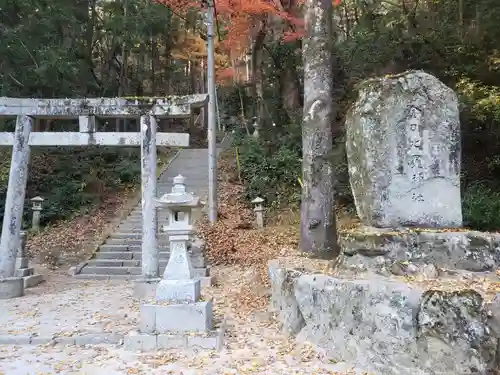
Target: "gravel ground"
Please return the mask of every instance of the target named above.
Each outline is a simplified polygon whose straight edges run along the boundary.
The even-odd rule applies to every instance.
[[[243,295],[244,285],[252,284],[252,295],[265,295],[265,287],[255,287],[255,272],[234,267],[216,270],[220,286],[205,289],[203,294],[212,296],[218,313],[226,315],[228,322],[224,348],[221,352],[185,353],[174,351],[161,351],[146,353],[128,352],[118,345],[81,346],[53,345],[0,346],[0,375],[87,374],[91,375],[154,374],[202,375],[221,374],[304,374],[363,374],[360,370],[351,370],[347,364],[333,362],[307,344],[296,344],[282,336],[270,313],[261,308],[250,308],[252,297]],[[44,284],[28,290],[25,297],[0,302],[0,335],[36,333],[40,336],[55,334],[69,336],[76,334],[110,332],[124,334],[137,327],[139,302],[132,298],[132,284],[125,282],[107,282],[75,280],[67,276],[53,275]]]

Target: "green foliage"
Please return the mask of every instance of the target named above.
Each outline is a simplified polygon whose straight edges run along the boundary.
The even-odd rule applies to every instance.
[[[184,35],[184,29],[168,7],[162,4],[148,0],[132,0],[112,2],[69,0],[0,0],[2,23],[0,50],[1,61],[0,78],[0,96],[19,97],[47,97],[156,96],[165,95],[168,86],[171,93],[180,94],[192,92],[188,87],[185,71],[186,63],[175,64],[170,57],[179,35]],[[109,148],[41,148],[32,150],[24,220],[30,221],[31,212],[28,198],[39,195],[46,199],[42,213],[42,224],[61,219],[65,219],[88,209],[100,201],[105,193],[137,183],[140,175],[139,149]],[[2,220],[10,165],[10,151],[0,150],[0,221]],[[69,131],[77,125],[59,120],[51,123],[45,121],[37,131]],[[2,119],[0,123],[0,131],[13,131],[15,121]],[[98,125],[101,131],[115,130],[114,120]],[[118,123],[122,131],[126,125]],[[180,81],[184,86],[176,85]]]
[[[296,205],[300,200],[300,187],[298,179],[301,178],[301,167],[300,126],[296,125],[290,125],[288,134],[278,134],[271,141],[264,138],[257,140],[252,137],[244,136],[237,137],[234,143],[238,148],[241,171],[241,177],[245,185],[245,198],[249,201],[258,196],[263,197],[271,208],[278,208],[288,205]]]
[[[343,136],[335,140],[334,143],[331,155],[331,160],[334,168],[336,199],[337,204],[349,207],[353,204],[353,200],[349,178],[346,152],[345,145],[345,137]]]
[[[29,199],[38,195],[45,198],[44,207],[42,211],[41,220],[42,225],[59,220],[69,218],[87,210],[95,204],[99,203],[104,195],[111,190],[120,189],[130,185],[140,183],[140,153],[138,149],[96,147],[91,149],[85,148],[40,148],[33,151],[29,175],[24,213],[24,223],[31,223],[31,203]],[[0,220],[3,220],[6,190],[8,177],[6,178],[0,191]],[[0,170],[0,176],[8,175],[9,163],[2,163]],[[10,161],[10,152],[4,152],[1,159]]]
[[[471,227],[478,229],[499,229],[500,223],[494,216],[498,209],[500,189],[500,34],[497,26],[500,15],[500,2],[491,0],[465,1],[460,2],[449,0],[432,1],[423,0],[413,7],[407,8],[403,2],[343,2],[339,8],[340,14],[348,18],[337,28],[340,38],[336,38],[334,56],[339,65],[340,76],[335,72],[334,105],[338,115],[331,127],[336,139],[331,157],[335,167],[337,200],[346,204],[352,203],[344,146],[343,126],[346,110],[355,99],[355,91],[351,89],[360,81],[371,77],[402,72],[411,69],[420,69],[433,74],[456,91],[459,97],[462,131],[462,185],[467,187],[463,195],[464,214]],[[283,72],[291,66],[298,67],[299,81],[304,79],[301,71],[300,50],[297,45],[282,43],[268,43],[266,50],[269,56],[265,66],[264,89],[270,117],[283,129],[263,129],[265,142],[274,141],[274,154],[278,149],[287,126],[283,109],[287,94],[282,87]],[[272,154],[262,144],[254,152],[269,170],[267,155]],[[293,150],[301,147],[301,141],[297,138],[295,145],[287,147]],[[337,16],[334,22],[340,22]]]
[[[463,112],[467,111],[469,118],[482,123],[492,123],[490,122],[500,123],[500,87],[496,86],[489,86],[463,77],[456,85],[456,88],[464,105]]]
[[[500,211],[500,192],[493,190],[483,183],[474,183],[467,187],[463,195],[463,209],[464,223],[469,227],[479,230],[498,230],[500,227],[500,215],[498,214]]]
[[[242,108],[246,118],[251,112],[251,100],[245,87],[241,85],[234,85],[234,86],[218,88],[218,98],[220,107],[223,108],[224,114],[229,117],[240,117],[242,114]]]

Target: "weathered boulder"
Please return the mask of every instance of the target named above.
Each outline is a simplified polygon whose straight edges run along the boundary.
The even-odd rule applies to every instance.
[[[487,312],[483,305],[483,298],[477,292],[470,290],[450,292],[434,290],[430,290],[424,293],[418,315],[418,341],[420,348],[422,364],[436,373],[477,374],[485,374],[495,363],[498,339],[494,337],[488,325]]]
[[[363,266],[368,269],[376,269],[384,266],[389,267],[395,262],[412,262],[416,264],[433,264],[438,267],[446,269],[459,269],[477,272],[482,271],[490,271],[500,267],[500,235],[496,233],[491,233],[472,231],[412,230],[403,228],[399,230],[362,227],[356,230],[342,233],[339,237],[339,242],[345,256],[344,263],[347,267],[356,266]],[[386,260],[381,262],[381,258]]]
[[[325,349],[335,360],[348,362],[367,370],[388,374],[391,368],[410,371],[414,367],[416,348],[416,327],[414,323],[418,312],[421,292],[410,288],[404,284],[389,281],[353,280],[344,280],[321,275],[303,275],[296,281],[295,296],[306,325],[299,338],[312,342]]]
[[[282,332],[290,336],[294,336],[299,333],[305,324],[303,316],[299,309],[294,293],[295,283],[298,277],[302,275],[304,271],[283,267],[277,260],[271,260],[268,265],[269,277],[271,284],[271,308],[278,316],[278,320],[281,325]]]
[[[489,325],[493,332],[496,337],[500,337],[500,294],[496,294],[492,301],[491,302],[488,306],[489,312],[488,310]]]
[[[285,261],[270,261],[269,268],[272,290],[271,302],[278,311],[277,317],[289,335],[296,335],[298,340],[311,342],[322,348],[331,359],[347,363],[376,375],[428,375],[485,374],[495,363],[497,355],[497,333],[490,329],[487,311],[480,295],[473,291],[452,292],[436,291],[423,292],[419,289],[401,282],[381,277],[362,280],[338,278],[315,273],[296,265],[288,269]]]
[[[400,75],[368,80],[360,85],[358,98],[346,117],[346,147],[350,180],[358,216],[365,224],[380,227],[416,226],[425,227],[462,227],[460,180],[461,151],[459,113],[457,96],[452,90],[433,76],[421,71],[412,71]]]

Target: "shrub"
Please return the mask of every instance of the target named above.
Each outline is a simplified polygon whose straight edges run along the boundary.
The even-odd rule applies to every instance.
[[[131,184],[137,184],[140,180],[140,150],[133,148],[125,148],[89,147],[73,148],[52,147],[48,148],[37,148],[33,150],[28,178],[24,211],[24,222],[27,226],[31,221],[31,203],[29,199],[37,195],[45,198],[44,207],[41,214],[41,221],[42,225],[59,220],[66,219],[88,210],[92,205],[99,203],[104,194],[111,189],[123,188]],[[0,223],[3,219],[10,162],[10,151],[0,154]]]
[[[500,211],[500,192],[493,190],[483,183],[473,183],[467,186],[463,194],[462,204],[463,208],[464,223],[469,227],[479,230],[498,230],[500,227],[500,217],[498,214]]]
[[[274,140],[267,140],[265,134],[261,139],[257,140],[252,137],[237,137],[234,144],[238,146],[241,171],[241,177],[245,186],[245,198],[249,201],[258,196],[264,198],[270,207],[275,208],[299,204],[300,199],[300,185],[298,180],[301,175],[301,153],[300,140],[297,144],[295,132],[291,131],[285,136],[276,135]]]

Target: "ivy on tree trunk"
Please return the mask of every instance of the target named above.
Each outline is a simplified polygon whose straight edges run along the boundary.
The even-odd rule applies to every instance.
[[[333,83],[332,70],[332,45],[333,41],[332,22],[332,0],[305,0],[305,36],[303,40],[304,86],[304,104],[302,138],[303,148],[303,159],[302,166],[303,180],[301,214],[301,250],[323,258],[336,258],[339,254],[339,247],[337,241],[335,209],[334,204],[334,179],[332,162],[329,157],[332,149],[332,140],[331,127],[334,112],[332,97],[332,87]]]

